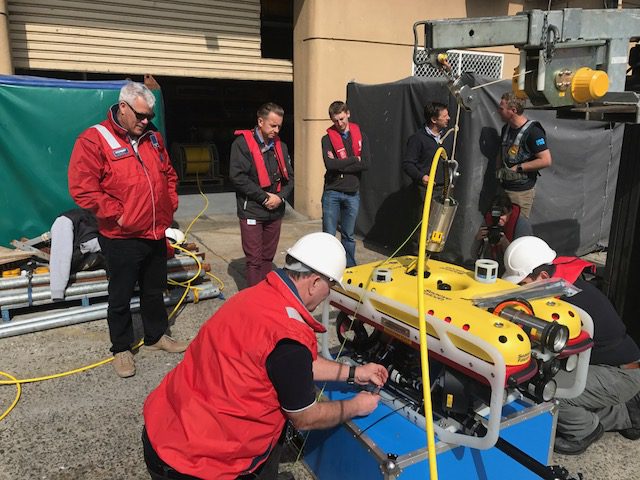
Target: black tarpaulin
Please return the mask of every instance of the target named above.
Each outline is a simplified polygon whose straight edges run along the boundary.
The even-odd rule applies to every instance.
[[[531,216],[534,234],[543,238],[560,254],[584,254],[607,245],[624,126],[592,121],[555,119],[555,111],[527,110],[524,115],[541,122],[545,130],[554,165],[542,171],[536,186],[536,196]],[[416,203],[409,178],[402,171],[401,163],[407,138],[423,125],[423,107],[426,102],[437,101],[450,105],[451,126],[455,125],[457,106],[443,80],[410,77],[393,83],[374,85],[351,83],[346,88],[352,121],[358,123],[368,136],[371,144],[372,166],[362,177],[360,210],[355,230],[369,243],[378,245],[391,252],[401,245],[415,225]],[[482,212],[489,208],[491,199],[496,192],[495,163],[502,123],[497,111],[500,96],[511,89],[511,82],[507,80],[472,90],[478,103],[471,113],[461,109],[455,155],[461,176],[457,179],[453,195],[460,204],[444,252],[449,260],[466,263],[475,256],[471,251],[473,238],[482,221]],[[488,80],[471,77],[471,81],[479,86]]]

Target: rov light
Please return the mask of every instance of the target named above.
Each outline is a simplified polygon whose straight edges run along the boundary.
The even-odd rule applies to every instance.
[[[577,367],[578,363],[578,356],[576,355],[572,355],[570,356],[562,359],[561,362],[561,368],[567,372],[572,372]]]
[[[532,340],[555,353],[562,351],[566,345],[569,338],[569,330],[567,326],[554,322],[549,322],[524,312],[514,307],[509,306],[504,308],[500,312],[500,316],[522,327]]]
[[[554,377],[559,371],[561,367],[561,362],[556,358],[552,358],[552,359],[543,363],[540,369],[541,374],[546,378]]]
[[[540,380],[533,381],[528,384],[527,389],[530,395],[531,395],[538,400],[546,402],[551,400],[554,398],[557,388],[557,384],[554,379],[546,380]]]

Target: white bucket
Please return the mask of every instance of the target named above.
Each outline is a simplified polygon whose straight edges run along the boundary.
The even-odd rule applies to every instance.
[[[495,283],[498,273],[498,262],[493,260],[485,259],[480,259],[475,262],[475,280],[482,283]]]

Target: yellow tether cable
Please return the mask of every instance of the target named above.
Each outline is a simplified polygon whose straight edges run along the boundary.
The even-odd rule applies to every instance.
[[[420,353],[423,388],[423,395],[425,411],[426,431],[430,477],[430,480],[437,480],[438,476],[437,469],[435,445],[435,437],[433,425],[433,414],[431,398],[428,352],[425,314],[424,293],[424,282],[426,239],[430,211],[430,207],[438,161],[442,155],[446,159],[446,153],[444,147],[439,147],[436,151],[432,160],[424,203],[419,242],[417,273],[418,318],[420,342]]]
[[[207,209],[208,209],[209,203],[208,197],[203,193],[198,175],[196,172],[196,177],[197,183],[199,190],[200,195],[204,198],[205,204],[201,210],[191,222],[187,228],[184,233],[185,237],[187,237],[189,232],[194,224]]]
[[[5,412],[0,415],[0,421],[4,419],[11,411],[15,406],[19,400],[21,396],[22,388],[20,384],[16,378],[9,374],[4,372],[0,371],[0,375],[10,379],[16,386],[17,389],[15,398],[9,407]]]

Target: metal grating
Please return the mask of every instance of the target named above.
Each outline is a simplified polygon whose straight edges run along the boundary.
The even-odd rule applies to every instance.
[[[466,72],[472,72],[478,75],[492,79],[498,79],[502,78],[504,58],[504,54],[465,51],[461,50],[449,50],[447,53],[449,62],[452,68],[452,73],[457,76]],[[428,63],[420,65],[412,64],[413,76],[433,78],[444,77],[443,73]],[[426,55],[424,49],[420,49],[417,53],[418,60],[426,60]]]

